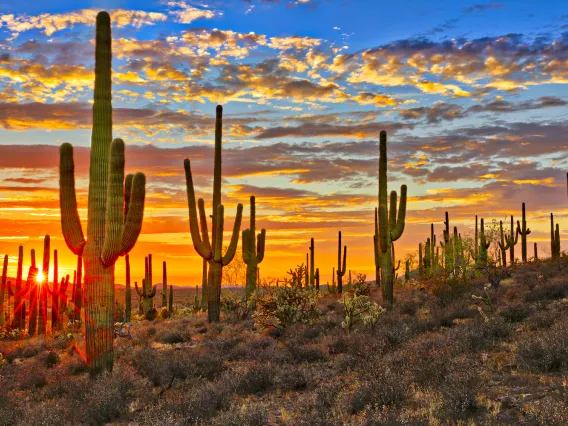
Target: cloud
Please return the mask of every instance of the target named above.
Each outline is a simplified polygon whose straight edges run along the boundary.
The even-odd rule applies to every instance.
[[[169,1],[166,3],[169,7],[180,10],[171,11],[168,13],[176,18],[177,22],[185,24],[189,24],[196,20],[203,19],[211,19],[218,16],[222,15],[222,12],[218,12],[213,10],[206,7],[199,8],[189,5],[184,1]]]
[[[490,3],[486,4],[477,4],[470,7],[464,9],[463,12],[464,14],[468,14],[493,10],[500,9],[504,8],[504,5],[501,3]]]

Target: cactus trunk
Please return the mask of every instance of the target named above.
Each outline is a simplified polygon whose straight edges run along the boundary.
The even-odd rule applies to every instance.
[[[128,253],[125,257],[126,268],[125,291],[125,312],[126,322],[131,322],[132,302],[131,283],[130,264],[129,257]]]
[[[207,311],[208,303],[208,282],[209,278],[208,265],[207,259],[203,258],[202,269],[202,289],[201,308],[203,312]]]
[[[167,294],[168,296],[167,287],[167,268],[166,263],[167,262],[163,261],[163,277],[162,284],[163,286],[161,294],[162,296],[162,308],[167,308]]]

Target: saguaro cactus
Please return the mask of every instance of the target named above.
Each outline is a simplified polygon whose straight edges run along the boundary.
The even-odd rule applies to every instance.
[[[312,238],[311,237],[309,251],[310,249],[310,276],[309,274],[310,279],[309,280],[310,288],[314,288],[315,284],[315,270],[314,272],[315,266],[315,247],[314,238]]]
[[[163,261],[163,268],[162,293],[161,291],[162,299],[162,308],[167,308],[167,270],[166,261]]]
[[[517,221],[517,234],[521,234],[521,239],[522,261],[523,263],[527,263],[527,236],[532,232],[527,226],[526,219],[525,204],[523,201],[522,206],[522,222]]]
[[[37,268],[36,263],[35,251],[33,248],[31,251],[31,265],[29,270],[28,277],[32,276],[33,280],[29,281],[30,285],[30,289],[29,305],[28,314],[29,318],[28,333],[31,336],[35,335],[37,328],[37,315],[38,287],[37,278],[39,271]]]
[[[203,312],[207,311],[208,305],[208,280],[209,276],[208,269],[208,263],[207,259],[203,258],[202,269],[202,289],[201,308]]]
[[[488,249],[491,244],[486,242],[484,227],[484,220],[482,217],[480,222],[479,243],[479,249],[478,251],[479,255],[478,262],[482,265],[486,265],[488,261]]]
[[[68,288],[69,282],[69,275],[66,275],[66,277],[62,279],[59,288],[59,294],[57,306],[58,306],[58,310],[60,313],[64,313],[67,309],[68,301],[66,294]]]
[[[246,265],[246,286],[245,291],[246,297],[248,300],[256,288],[257,274],[257,270],[258,266],[262,261],[264,257],[266,232],[263,228],[260,233],[256,235],[256,217],[255,196],[250,196],[250,228],[242,231],[242,257]]]
[[[169,288],[169,296],[168,307],[168,311],[171,315],[173,312],[173,288],[171,285]]]
[[[45,234],[44,241],[44,248],[42,269],[43,279],[40,284],[39,301],[39,318],[37,330],[38,334],[45,334],[47,327],[47,303],[49,288],[49,283],[48,279],[50,263],[50,236]]]
[[[374,258],[375,264],[376,284],[379,289],[381,284],[380,269],[380,264],[381,264],[379,252],[379,239],[378,216],[378,208],[375,208],[375,215],[374,234],[373,238]]]
[[[537,244],[535,241],[534,246],[534,260],[537,261],[538,261],[538,253]]]
[[[551,222],[551,255],[552,259],[560,259],[560,235],[559,226],[558,222],[554,227],[554,218],[552,213],[550,214]]]
[[[77,258],[77,264],[76,273],[74,277],[74,283],[72,295],[73,309],[73,319],[77,321],[81,321],[81,316],[83,293],[82,285],[83,267],[83,257],[79,255]]]
[[[125,311],[126,321],[129,322],[131,321],[132,303],[131,282],[130,263],[128,254],[126,254],[125,257],[126,268],[125,287]]]
[[[58,308],[59,304],[60,292],[58,278],[58,251],[54,249],[54,261],[53,284],[53,291],[51,292],[52,308],[51,315],[52,331],[56,330],[59,326],[59,323],[61,318],[62,312],[59,312]]]
[[[135,289],[142,302],[142,311],[144,315],[148,315],[153,306],[153,299],[156,294],[156,286],[152,286],[152,256],[151,254],[145,258],[145,277],[142,282],[142,289],[140,289],[135,281]]]
[[[315,285],[315,289],[319,291],[320,285],[320,277],[319,268],[316,268],[315,274],[314,275]]]
[[[222,254],[222,248],[224,225],[224,207],[221,203],[221,186],[222,172],[221,168],[222,130],[222,106],[218,105],[216,109],[214,177],[213,190],[212,238],[210,243],[203,198],[198,200],[199,210],[199,221],[201,225],[201,231],[198,225],[198,219],[194,188],[189,158],[184,160],[191,237],[196,252],[209,263],[208,290],[208,318],[209,322],[219,321],[220,311],[220,296],[221,290],[222,268],[230,263],[233,259],[237,248],[242,217],[243,206],[239,203],[237,207],[237,213],[229,246],[224,256]]]
[[[14,315],[12,324],[13,328],[21,329],[25,327],[25,316],[26,315],[22,316],[23,308],[25,302],[23,298],[22,289],[23,258],[24,256],[23,250],[23,246],[19,246],[18,253],[18,262],[16,279],[14,295]]]
[[[97,15],[95,52],[95,78],[90,163],[90,174],[88,200],[88,219],[87,236],[85,240],[78,213],[75,191],[73,149],[69,143],[62,144],[60,151],[60,198],[62,231],[67,245],[75,255],[83,255],[85,263],[84,291],[86,334],[86,357],[92,375],[113,369],[113,354],[114,266],[117,258],[129,252],[135,244],[142,226],[145,192],[145,174],[128,175],[124,180],[124,142],[120,139],[112,139],[111,64],[111,29],[109,13],[102,12]]]
[[[380,135],[379,162],[379,194],[378,198],[379,204],[378,210],[379,214],[379,246],[381,254],[381,275],[383,300],[387,307],[391,310],[394,297],[393,287],[394,279],[392,248],[392,243],[400,238],[404,230],[405,222],[407,194],[407,189],[406,185],[401,185],[401,192],[400,205],[397,219],[397,195],[396,191],[392,191],[390,197],[390,210],[387,204],[387,136],[386,131],[381,131]]]
[[[510,229],[510,233],[508,236],[508,240],[510,255],[510,261],[511,265],[515,265],[515,252],[514,247],[518,242],[518,237],[519,233],[517,231],[518,228],[514,228],[514,219],[512,215],[511,216]]]
[[[507,267],[507,262],[506,255],[507,251],[509,248],[510,244],[510,240],[508,236],[505,236],[503,229],[503,223],[504,222],[500,221],[500,240],[499,245],[501,256],[502,265]]]
[[[8,257],[7,253],[4,257],[3,263],[2,276],[0,284],[0,326],[4,326],[4,296],[6,292],[7,284],[7,277]]]
[[[343,261],[342,263],[341,248],[341,230],[338,233],[338,264],[336,273],[337,275],[337,288],[338,294],[342,294],[342,279],[346,272],[346,262],[347,248],[346,244],[343,248]]]

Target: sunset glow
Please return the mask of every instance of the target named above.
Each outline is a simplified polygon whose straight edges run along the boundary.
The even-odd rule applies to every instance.
[[[126,142],[126,173],[142,171],[147,179],[143,229],[130,257],[133,281],[144,277],[144,256],[152,252],[157,265],[167,260],[170,282],[175,285],[193,286],[201,282],[201,258],[195,251],[190,237],[183,160],[190,157],[198,196],[204,198],[208,216],[211,212],[215,104],[224,105],[223,198],[226,214],[225,231],[231,229],[238,202],[244,204],[243,226],[248,226],[248,199],[256,195],[257,229],[266,228],[266,254],[260,268],[262,277],[283,277],[289,268],[304,262],[311,236],[315,241],[322,282],[331,281],[332,268],[337,266],[337,232],[341,229],[348,252],[347,268],[374,277],[373,216],[377,201],[378,134],[383,128],[389,135],[389,191],[408,185],[408,210],[405,233],[396,244],[396,255],[402,259],[428,237],[431,222],[440,237],[446,209],[462,234],[472,233],[475,214],[497,221],[520,215],[521,203],[526,202],[531,244],[538,241],[541,256],[550,256],[549,215],[553,211],[560,227],[563,250],[568,238],[568,207],[563,197],[568,163],[566,108],[568,101],[568,7],[565,1],[538,2],[529,0],[481,4],[472,1],[429,3],[313,0],[295,1],[168,2],[147,0],[140,2],[11,2],[0,11],[0,254],[9,253],[9,276],[15,276],[18,245],[24,245],[27,265],[32,247],[40,260],[43,234],[51,235],[52,249],[59,250],[59,276],[73,275],[77,259],[68,249],[61,233],[59,195],[59,147],[64,141],[73,143],[79,216],[86,231],[93,81],[94,21],[99,6],[108,8],[113,22],[113,134]],[[124,258],[116,262],[116,283],[124,283]]]

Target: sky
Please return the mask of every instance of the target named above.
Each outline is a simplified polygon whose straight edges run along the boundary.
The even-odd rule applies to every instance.
[[[113,133],[126,141],[126,172],[144,171],[148,180],[143,230],[131,256],[133,280],[142,280],[145,255],[152,252],[155,266],[167,260],[169,282],[179,286],[200,284],[201,260],[191,245],[182,159],[190,157],[198,194],[211,210],[215,104],[224,104],[223,201],[225,208],[225,241],[229,240],[237,204],[244,203],[243,225],[248,227],[250,195],[256,195],[257,229],[267,229],[265,258],[260,267],[262,277],[283,277],[288,269],[304,262],[311,236],[316,240],[316,263],[324,283],[331,280],[332,268],[337,266],[337,231],[348,248],[347,268],[374,278],[372,236],[377,195],[378,135],[382,129],[388,131],[389,191],[408,185],[408,207],[405,233],[396,244],[396,257],[403,260],[428,237],[431,222],[441,240],[445,210],[449,212],[451,225],[465,235],[471,232],[475,215],[509,224],[508,215],[520,216],[521,203],[526,202],[531,245],[537,241],[541,257],[550,254],[549,214],[553,211],[561,228],[562,248],[568,250],[568,201],[565,190],[568,167],[568,2],[563,0],[443,1],[321,0],[101,1],[0,1],[0,254],[9,254],[9,274],[15,274],[18,244],[24,245],[27,266],[31,247],[41,256],[43,235],[48,234],[60,257],[60,274],[73,272],[76,261],[61,236],[58,193],[58,146],[65,141],[74,144],[79,210],[86,230],[88,173],[94,57],[94,22],[98,10],[110,11],[113,28]],[[124,282],[124,259],[118,259],[116,282]],[[161,272],[154,266],[154,282],[161,282]]]

